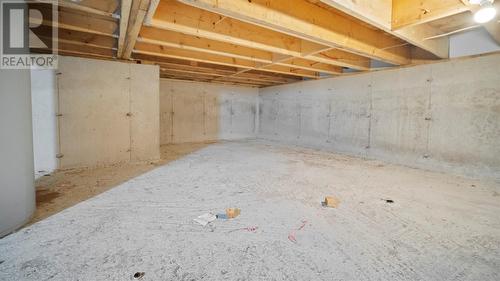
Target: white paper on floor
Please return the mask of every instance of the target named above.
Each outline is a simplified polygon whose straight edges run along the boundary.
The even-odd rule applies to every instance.
[[[216,220],[217,219],[216,216],[210,213],[208,213],[198,216],[199,217],[193,220],[203,226],[205,226],[209,223]]]

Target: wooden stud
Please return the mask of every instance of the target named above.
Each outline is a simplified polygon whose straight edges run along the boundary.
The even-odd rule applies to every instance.
[[[136,43],[139,33],[144,21],[145,16],[148,11],[150,0],[133,0],[132,5],[126,37],[125,41],[125,45],[123,55],[123,59],[130,59],[131,55]]]
[[[121,0],[120,15],[120,27],[119,32],[118,47],[118,51],[117,53],[118,57],[122,58],[124,53],[125,43],[128,28],[130,13],[131,12],[132,0]]]

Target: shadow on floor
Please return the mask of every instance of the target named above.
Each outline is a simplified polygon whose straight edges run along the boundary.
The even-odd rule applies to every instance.
[[[85,168],[57,171],[50,175],[39,178],[36,182],[36,210],[32,218],[27,224],[28,226],[63,210],[104,192],[120,184],[160,166],[176,160],[214,143],[205,142],[205,143],[174,144],[161,146],[161,160],[155,162],[141,163],[130,163],[113,165],[105,167],[93,168]]]

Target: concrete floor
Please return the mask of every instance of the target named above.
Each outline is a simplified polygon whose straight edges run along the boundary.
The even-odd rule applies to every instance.
[[[161,160],[152,162],[123,163],[102,167],[69,169],[58,171],[42,177],[36,180],[36,210],[28,225],[39,221],[81,202],[89,199],[135,177],[150,171],[160,165],[164,165],[183,157],[193,152],[209,145],[209,143],[185,143],[181,144],[171,144],[161,146]]]
[[[300,148],[288,147],[261,141],[215,143],[180,159],[157,168],[104,193],[61,212],[0,240],[0,280],[133,280],[135,272],[144,272],[143,280],[483,280],[500,280],[500,184],[468,179]],[[216,221],[204,228],[191,220],[206,212],[221,212],[228,207],[240,207],[242,212],[238,218],[228,221]],[[323,208],[319,202],[326,195],[336,195],[342,202],[338,209]]]

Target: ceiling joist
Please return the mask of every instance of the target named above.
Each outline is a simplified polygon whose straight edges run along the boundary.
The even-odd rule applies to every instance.
[[[56,0],[38,0],[37,2],[56,3],[59,7],[58,23],[43,20],[39,36],[50,38],[50,26],[58,26],[59,44],[57,49],[60,54],[111,60],[118,60],[159,65],[162,77],[176,79],[261,87],[329,76],[342,75],[346,68],[362,71],[370,71],[373,59],[399,65],[448,57],[449,46],[448,35],[453,26],[470,27],[464,20],[464,11],[474,12],[479,6],[470,5],[467,0],[425,0],[421,1],[399,0],[219,0],[86,0],[79,2]],[[484,26],[496,41],[500,41],[499,23],[495,21]],[[42,13],[50,13],[49,5],[35,4],[42,7]]]
[[[119,58],[130,59],[131,55],[135,45],[141,28],[143,24],[144,20],[149,8],[150,0],[132,0],[131,8],[127,30],[124,41],[124,49],[121,57]]]
[[[272,0],[179,0],[180,2],[229,17],[260,26],[316,43],[344,50],[397,65],[410,63],[410,50],[408,46],[402,46],[403,41],[389,36],[385,36],[365,25],[354,22],[345,17],[331,13],[313,4],[304,1]],[[163,15],[157,13],[159,17]]]
[[[449,43],[447,38],[429,41],[424,39],[441,34],[441,31],[431,26],[425,25],[416,25],[403,28],[396,30],[392,30],[391,22],[392,8],[392,0],[360,0],[356,1],[346,0],[307,0],[311,2],[318,2],[325,6],[348,14],[381,30],[399,38],[432,54],[440,58],[448,58],[449,54]]]
[[[185,5],[173,0],[163,0],[158,6],[155,17],[151,21],[152,29],[146,31],[149,37],[154,37],[158,38],[162,37],[160,29],[172,31],[188,35],[192,37],[200,37],[215,41],[230,43],[231,44],[278,54],[291,56],[315,61],[343,67],[348,67],[359,70],[367,70],[366,58],[358,55],[339,51],[336,59],[326,59],[313,53],[331,49],[331,47],[322,45],[253,25],[228,18],[221,21],[222,16]],[[160,34],[154,35],[155,32]]]
[[[418,1],[410,0],[392,0],[392,29],[397,30],[409,26],[421,24],[439,19],[460,13],[468,11],[469,7],[465,5],[463,1],[459,0],[422,0]]]
[[[119,35],[118,44],[118,48],[117,55],[120,59],[123,55],[125,50],[125,42],[127,35],[129,21],[132,5],[132,0],[121,0],[120,15]]]
[[[262,64],[250,60],[235,58],[213,54],[208,54],[182,49],[173,48],[150,44],[142,42],[137,42],[134,51],[134,53],[144,54],[154,56],[181,59],[214,64],[236,67],[246,69],[259,69],[266,71],[311,78],[318,78],[318,74],[312,71],[292,68],[286,66],[274,65],[263,68]]]

